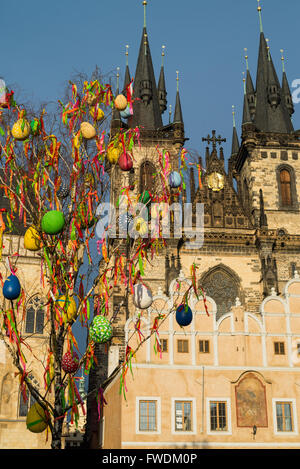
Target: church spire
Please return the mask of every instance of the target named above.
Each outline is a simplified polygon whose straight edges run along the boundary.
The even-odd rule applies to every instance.
[[[272,59],[269,47],[265,38],[262,27],[261,8],[260,4],[258,0],[258,8],[260,23],[260,38],[258,62],[257,68],[256,89],[256,105],[254,123],[258,130],[265,132],[289,133],[293,132],[293,127],[288,110],[285,103],[281,98],[281,89],[274,65]]]
[[[146,9],[147,1],[143,1],[144,11],[144,24],[135,75],[133,90],[133,98],[139,98],[133,102],[133,115],[128,120],[128,125],[131,127],[139,126],[149,130],[155,130],[162,127],[162,121],[156,84],[148,37],[146,26]]]
[[[255,113],[255,91],[251,75],[249,69],[248,59],[247,48],[244,49],[245,52],[246,68],[245,93],[246,92],[251,118],[253,118]]]
[[[282,90],[283,98],[285,101],[286,106],[291,117],[294,112],[294,109],[292,97],[289,86],[287,76],[285,70],[285,65],[284,60],[283,51],[281,48],[281,52],[282,70],[283,74],[282,75]]]
[[[164,57],[165,53],[164,51],[165,47],[163,44],[162,49],[162,61],[159,79],[158,84],[158,90],[159,102],[161,113],[162,115],[167,108],[167,101],[166,97],[167,95],[165,82],[164,67]]]
[[[129,84],[131,82],[131,78],[129,69],[128,60],[128,53],[129,45],[126,45],[126,53],[125,51],[126,59],[126,64],[124,80],[123,91],[124,94],[126,92],[126,88]]]
[[[183,125],[183,121],[182,112],[180,99],[179,88],[179,73],[177,70],[176,75],[177,73],[177,79],[176,77],[177,82],[177,86],[176,99],[174,115],[173,123],[182,123]]]
[[[232,141],[232,145],[231,156],[237,154],[239,150],[239,141],[236,128],[235,115],[235,108],[236,107],[232,106],[233,124],[233,130]]]

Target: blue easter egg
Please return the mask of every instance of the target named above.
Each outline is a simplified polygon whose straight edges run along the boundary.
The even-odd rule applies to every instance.
[[[176,313],[176,319],[177,323],[181,326],[187,326],[192,322],[193,316],[192,310],[188,306],[186,311],[186,305],[182,304],[177,308]]]
[[[16,276],[12,274],[7,279],[4,283],[3,288],[3,295],[6,299],[13,300],[18,298],[20,294],[21,290],[21,286],[19,281],[17,277]]]
[[[128,119],[132,114],[130,110],[130,108],[128,104],[127,107],[124,111],[120,111],[120,116],[125,119]]]
[[[181,176],[177,171],[172,171],[169,176],[169,183],[171,188],[176,188],[180,187],[182,181]]]

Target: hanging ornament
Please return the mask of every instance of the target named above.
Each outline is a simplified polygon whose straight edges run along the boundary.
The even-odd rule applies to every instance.
[[[96,135],[96,129],[88,122],[82,122],[80,128],[81,133],[84,138],[88,140],[91,139],[93,139]]]
[[[59,211],[55,210],[51,210],[44,215],[41,222],[42,230],[47,234],[54,235],[60,233],[64,227],[65,223],[65,221],[63,213]]]
[[[21,290],[21,286],[19,281],[17,277],[13,274],[8,277],[4,283],[3,288],[3,295],[6,299],[10,300],[14,300],[18,298],[20,294]]]
[[[41,405],[36,402],[31,406],[27,415],[26,422],[27,429],[33,433],[41,433],[47,428],[48,424],[48,419],[45,411],[41,406]]]
[[[108,341],[109,341],[112,336],[112,327],[108,319],[105,317],[101,315],[96,315],[98,316],[95,316],[90,327],[90,337],[94,342],[99,343],[104,343]]]
[[[127,119],[133,115],[133,114],[130,108],[130,107],[129,103],[124,111],[120,111],[120,115],[123,119]]]
[[[23,117],[22,116],[13,126],[11,132],[13,136],[16,140],[22,141],[27,139],[29,137],[31,129],[30,125],[27,120]]]
[[[148,225],[144,218],[140,217],[138,217],[134,219],[134,228],[137,234],[142,237],[146,235],[148,232]]]
[[[68,186],[66,182],[62,181],[59,188],[57,192],[57,196],[61,199],[62,199],[66,198],[69,195],[70,191]]]
[[[70,351],[66,352],[62,358],[62,362],[61,363],[63,371],[67,373],[74,373],[78,370],[79,364],[79,359],[78,355],[74,352],[72,354]]]
[[[150,307],[153,301],[153,297],[150,288],[143,284],[137,284],[133,286],[134,290],[133,301],[135,306],[140,309],[146,309]]]
[[[133,163],[132,159],[128,153],[124,152],[120,155],[118,162],[120,167],[123,171],[130,171],[133,166]]]
[[[122,151],[122,144],[120,144],[120,145],[116,147],[114,146],[110,146],[107,151],[107,157],[108,161],[112,164],[116,164],[118,161]]]
[[[177,308],[176,313],[176,319],[177,323],[181,326],[188,326],[192,321],[193,317],[192,310],[187,305],[183,304],[182,304]]]
[[[63,321],[71,323],[72,322],[76,319],[77,313],[77,306],[75,301],[73,297],[69,296],[67,299],[65,295],[64,295],[55,300],[60,303],[59,304],[60,308],[65,311],[62,313]]]
[[[26,231],[24,237],[24,245],[25,249],[27,249],[31,251],[36,251],[40,249],[41,247],[41,239],[39,234],[37,230],[33,227],[29,227]]]
[[[102,109],[96,106],[92,106],[90,110],[90,114],[94,120],[100,121],[101,120],[104,118],[104,113]]]
[[[176,171],[172,171],[169,176],[169,184],[171,188],[176,188],[180,187],[181,183],[182,183],[182,179],[180,174]]]
[[[127,105],[127,101],[126,97],[122,94],[119,94],[115,99],[114,104],[116,109],[120,111],[124,111],[126,109]]]

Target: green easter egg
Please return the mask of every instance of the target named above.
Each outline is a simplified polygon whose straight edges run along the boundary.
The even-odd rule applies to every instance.
[[[57,234],[61,232],[64,226],[65,222],[64,216],[62,212],[55,210],[53,210],[48,212],[43,216],[41,225],[44,232],[51,235]]]

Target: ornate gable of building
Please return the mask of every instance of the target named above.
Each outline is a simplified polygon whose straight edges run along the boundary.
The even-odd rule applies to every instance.
[[[254,229],[249,216],[233,186],[233,181],[231,175],[226,173],[224,165],[224,156],[222,146],[220,149],[220,155],[218,156],[215,146],[210,154],[208,147],[206,151],[206,169],[203,175],[201,187],[198,188],[193,199],[193,203],[204,203],[204,228],[244,229]]]

